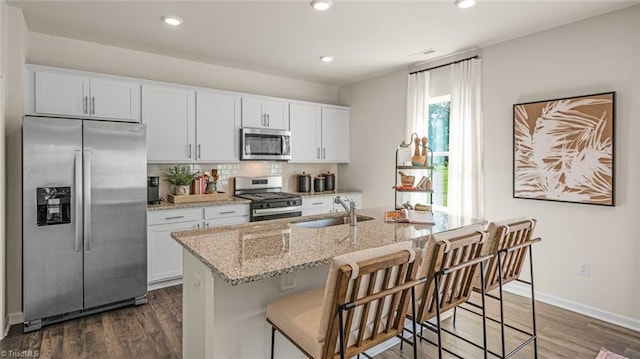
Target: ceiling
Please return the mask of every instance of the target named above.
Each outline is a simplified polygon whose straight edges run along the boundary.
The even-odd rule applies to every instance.
[[[266,73],[335,86],[348,84],[431,59],[474,48],[482,47],[637,4],[640,0],[628,1],[607,0],[561,1],[479,0],[476,6],[466,9],[457,9],[452,0],[380,1],[334,0],[334,6],[326,12],[315,12],[307,0],[275,1],[151,1],[85,0],[81,1],[9,0],[10,5],[22,8],[28,29],[32,31],[203,62]],[[172,14],[184,19],[183,26],[172,28],[160,21],[160,16]],[[335,61],[323,64],[318,58],[323,55],[334,55]],[[428,56],[420,53],[431,47],[436,51]]]

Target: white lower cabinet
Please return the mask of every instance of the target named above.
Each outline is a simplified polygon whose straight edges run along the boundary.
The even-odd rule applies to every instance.
[[[335,196],[311,197],[303,197],[302,202],[302,216],[326,214],[343,211],[343,207],[339,204],[334,203],[336,196],[341,196],[345,201],[350,200],[356,202],[356,208],[358,209],[362,208],[362,194],[358,193],[343,194],[339,193]]]
[[[155,289],[180,283],[182,279],[183,269],[183,247],[171,237],[171,232],[190,230],[220,226],[247,223],[249,219],[249,204],[235,204],[197,208],[162,210],[148,212],[147,217],[148,228],[147,232],[148,250],[148,289]]]
[[[239,204],[237,205],[217,206],[204,208],[204,224],[205,228],[228,225],[241,224],[249,222],[249,204]]]
[[[324,214],[333,213],[333,206],[334,196],[328,196],[326,197],[303,197],[302,202],[302,216]]]
[[[147,238],[148,242],[148,283],[150,284],[175,279],[182,277],[183,264],[182,261],[182,247],[169,235],[173,232],[187,230],[198,229],[202,221],[191,221],[186,222],[149,226]]]

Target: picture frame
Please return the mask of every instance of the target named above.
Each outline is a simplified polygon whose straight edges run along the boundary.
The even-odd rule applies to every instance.
[[[615,91],[603,93],[532,102],[513,104],[513,197],[517,198],[611,206],[615,206]]]

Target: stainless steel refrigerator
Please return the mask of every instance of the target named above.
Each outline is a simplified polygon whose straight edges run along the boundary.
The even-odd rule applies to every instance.
[[[126,305],[146,303],[147,274],[146,209],[146,126],[142,124],[25,116],[23,124],[23,305],[25,320],[25,331],[35,330],[46,324]]]

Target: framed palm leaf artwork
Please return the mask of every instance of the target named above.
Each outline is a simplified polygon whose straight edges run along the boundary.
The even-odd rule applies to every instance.
[[[615,92],[535,102],[515,104],[513,108],[514,124],[513,130],[514,134],[514,181],[513,188],[514,198],[520,198],[615,206],[614,187],[614,148]]]

